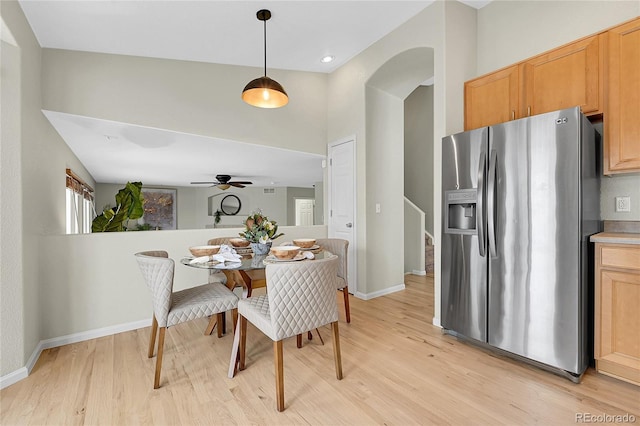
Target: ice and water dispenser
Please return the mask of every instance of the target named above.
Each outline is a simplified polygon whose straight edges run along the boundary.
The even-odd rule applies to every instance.
[[[462,234],[473,235],[477,234],[476,223],[477,189],[463,189],[461,190],[453,190],[445,192],[445,233],[452,234]]]

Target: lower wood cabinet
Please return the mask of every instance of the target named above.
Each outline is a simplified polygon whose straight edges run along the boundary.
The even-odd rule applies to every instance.
[[[635,384],[640,385],[640,245],[633,245],[602,243],[596,243],[595,312],[595,358],[597,371]]]

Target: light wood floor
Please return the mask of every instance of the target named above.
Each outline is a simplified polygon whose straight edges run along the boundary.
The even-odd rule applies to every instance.
[[[230,333],[221,338],[202,335],[208,321],[202,319],[168,329],[160,390],[152,390],[155,359],[146,358],[149,328],[47,350],[43,354],[28,378],[0,391],[0,424],[60,425],[199,424],[280,424],[357,425],[380,424],[392,425],[425,424],[576,424],[576,413],[620,415],[630,413],[640,423],[640,388],[596,373],[590,369],[579,386],[557,376],[509,359],[497,356],[444,335],[431,322],[433,311],[433,284],[431,278],[407,276],[405,291],[367,301],[351,298],[352,324],[346,325],[341,312],[340,331],[344,379],[338,382],[335,377],[329,328],[323,329],[324,346],[315,338],[301,349],[296,348],[294,338],[284,344],[285,388],[285,412],[276,411],[272,342],[249,324],[246,369],[232,379],[226,377],[232,338]]]

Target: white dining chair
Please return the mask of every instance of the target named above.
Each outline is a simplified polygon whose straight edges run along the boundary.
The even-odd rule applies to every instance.
[[[343,295],[346,321],[349,324],[351,320],[350,315],[348,280],[348,247],[349,243],[348,240],[333,238],[327,238],[325,239],[317,239],[316,242],[321,248],[334,254],[338,257],[339,261],[338,265],[337,274],[338,278],[336,288],[342,291]]]
[[[337,255],[320,260],[267,264],[266,270],[267,294],[240,300],[238,304],[238,319],[229,368],[229,377],[233,378],[237,370],[243,370],[245,366],[247,320],[253,324],[274,342],[274,359],[276,375],[276,405],[278,411],[284,411],[284,381],[282,340],[327,324],[332,325],[334,360],[337,380],[343,379],[339,338],[338,313],[335,295],[338,261]]]
[[[229,310],[237,310],[238,297],[225,286],[218,283],[202,285],[179,291],[173,292],[173,281],[175,264],[166,251],[146,251],[137,253],[135,256],[145,281],[152,295],[153,309],[152,326],[148,353],[148,357],[152,358],[154,353],[156,336],[159,327],[159,337],[154,382],[154,390],[160,386],[160,376],[162,364],[164,342],[166,329],[172,326],[195,319],[212,316],[205,334],[209,334],[216,323],[220,324],[220,314]]]

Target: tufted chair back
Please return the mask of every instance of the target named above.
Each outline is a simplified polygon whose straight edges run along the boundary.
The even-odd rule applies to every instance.
[[[348,254],[348,247],[349,243],[347,240],[335,238],[329,238],[325,239],[317,239],[316,242],[324,249],[338,256],[339,261],[337,273],[338,277],[336,281],[338,290],[342,290],[343,294],[345,313],[347,323],[350,323],[349,291],[348,284],[348,262],[347,258]]]
[[[349,243],[347,240],[335,238],[328,238],[326,239],[317,239],[316,243],[324,249],[336,255],[339,259],[337,271],[337,276],[342,280],[338,280],[338,284],[337,288],[340,289],[348,286],[348,273],[347,256]]]
[[[165,251],[147,251],[134,254],[135,255],[146,284],[151,292],[154,312],[155,317],[160,327],[166,327],[168,316],[172,301],[174,269],[174,261],[168,258],[168,253]]]
[[[290,263],[268,264],[266,270],[267,292],[271,323],[272,340],[276,341],[302,333],[338,320],[338,314],[335,296],[338,261],[337,255],[327,259]]]

